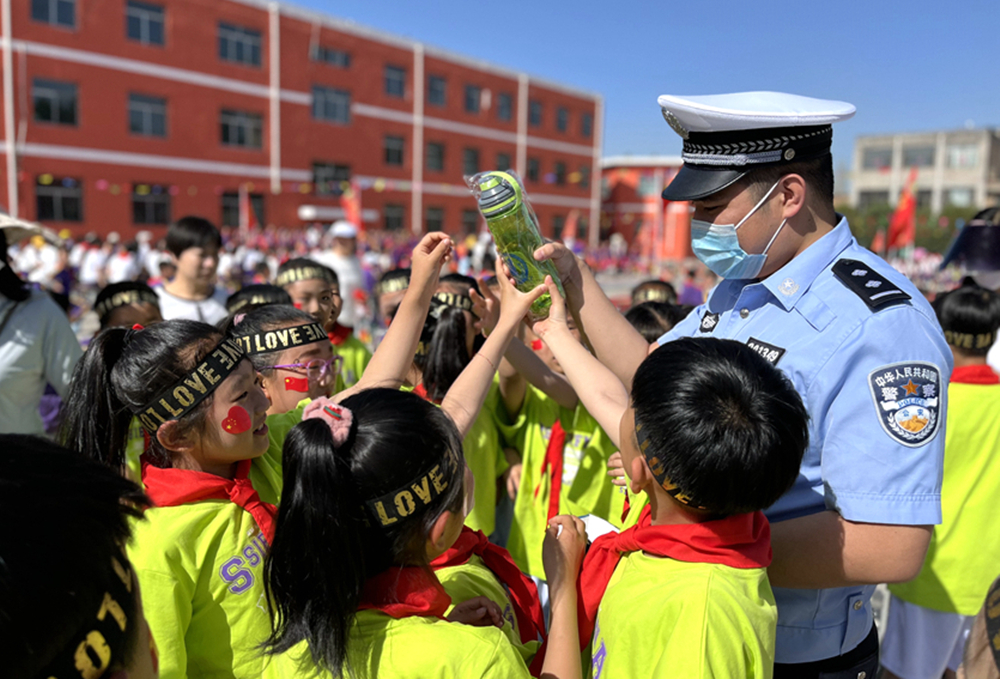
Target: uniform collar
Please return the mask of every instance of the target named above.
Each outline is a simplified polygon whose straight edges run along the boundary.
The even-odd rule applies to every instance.
[[[810,287],[819,274],[831,265],[851,243],[853,239],[846,217],[841,216],[840,220],[834,228],[811,245],[803,252],[765,279],[760,282],[775,298],[786,311],[791,310]]]

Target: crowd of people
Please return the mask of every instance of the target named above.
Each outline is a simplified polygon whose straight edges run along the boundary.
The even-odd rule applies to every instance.
[[[37,225],[0,218],[0,632],[7,676],[20,678],[351,677],[876,677],[1000,677],[995,622],[1000,616],[1000,537],[988,528],[998,483],[990,465],[1000,445],[1000,378],[990,360],[1000,327],[1000,297],[985,274],[929,295],[859,244],[832,205],[831,123],[854,114],[850,105],[779,94],[775,100],[729,95],[723,101],[661,96],[664,116],[685,140],[685,165],[663,197],[693,202],[692,245],[702,265],[676,264],[672,280],[644,280],[624,303],[606,296],[589,261],[561,243],[546,243],[533,256],[552,263],[559,278],[525,290],[484,237],[459,243],[438,231],[408,243],[372,239],[347,222],[302,231],[224,232],[200,216],[178,219],[161,243],[90,238],[61,248]],[[890,582],[891,601],[885,630],[873,625],[871,592]],[[530,311],[543,294],[552,302],[544,318]],[[747,145],[778,150],[747,157]],[[797,110],[795,126],[775,113]]]

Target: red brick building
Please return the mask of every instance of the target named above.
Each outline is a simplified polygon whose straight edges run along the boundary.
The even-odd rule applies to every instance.
[[[691,256],[689,203],[663,201],[661,191],[676,175],[682,164],[681,158],[676,156],[616,156],[605,158],[602,163],[601,231],[607,235],[619,233],[644,255],[655,260],[680,260]]]
[[[3,153],[0,199],[12,213],[77,233],[160,229],[173,218],[197,213],[224,225],[237,223],[240,186],[248,190],[261,223],[289,226],[341,217],[339,193],[349,180],[361,189],[362,217],[367,226],[421,232],[435,227],[453,233],[478,228],[475,208],[462,174],[509,166],[521,173],[544,232],[557,234],[571,209],[580,211],[583,223],[597,224],[600,200],[599,168],[602,121],[601,97],[300,8],[259,0],[0,0],[2,5]]]

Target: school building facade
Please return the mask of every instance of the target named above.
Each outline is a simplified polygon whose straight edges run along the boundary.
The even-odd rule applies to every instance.
[[[187,214],[202,215],[222,225],[237,225],[241,187],[261,223],[289,227],[342,217],[341,192],[359,189],[365,227],[420,233],[433,228],[457,234],[478,229],[480,217],[462,176],[483,170],[514,168],[522,177],[544,233],[555,233],[574,209],[580,217],[580,236],[597,243],[600,208],[600,157],[603,104],[599,96],[287,4],[251,0],[0,0],[3,134],[0,199],[8,212],[77,234],[118,232],[126,239],[140,228],[160,233],[171,220]]]

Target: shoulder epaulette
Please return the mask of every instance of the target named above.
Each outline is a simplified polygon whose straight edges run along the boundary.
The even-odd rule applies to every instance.
[[[869,308],[876,311],[906,302],[912,297],[866,264],[855,260],[841,259],[834,264],[832,271],[836,277],[863,300]]]

